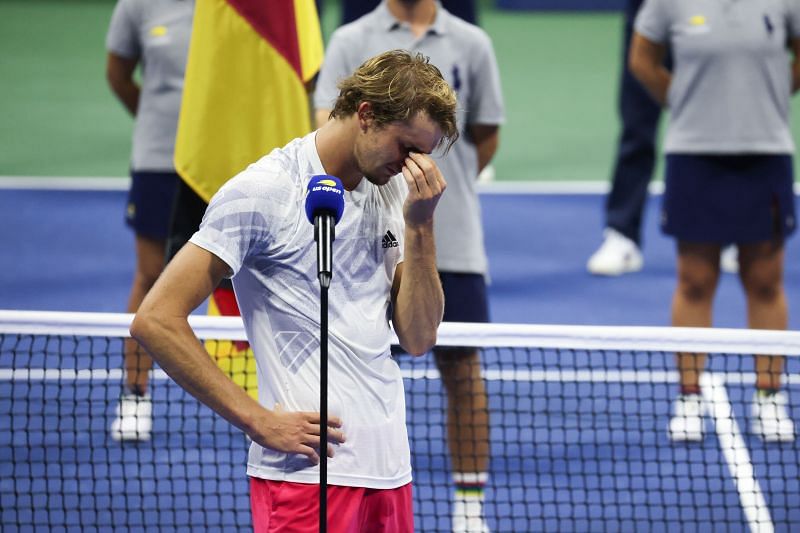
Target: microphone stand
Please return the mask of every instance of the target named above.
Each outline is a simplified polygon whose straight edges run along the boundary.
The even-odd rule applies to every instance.
[[[319,496],[320,502],[319,529],[320,533],[327,533],[327,468],[328,400],[327,395],[328,381],[328,291],[332,275],[331,257],[332,253],[332,243],[335,237],[332,218],[327,215],[315,217],[314,234],[317,244],[320,291],[320,421],[320,481]]]
[[[327,422],[327,413],[328,409],[327,400],[328,368],[328,286],[324,285],[320,279],[321,291],[320,295],[321,309],[320,379],[320,416],[321,420],[320,431],[320,508],[319,529],[320,533],[326,533],[327,529],[327,435],[328,431]]]

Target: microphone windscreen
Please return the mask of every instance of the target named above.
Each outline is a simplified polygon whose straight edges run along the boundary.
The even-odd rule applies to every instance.
[[[328,175],[314,175],[310,180],[307,189],[307,193],[305,207],[307,218],[313,225],[315,216],[320,214],[327,213],[333,216],[336,224],[340,221],[344,208],[344,190],[341,181],[336,177]]]

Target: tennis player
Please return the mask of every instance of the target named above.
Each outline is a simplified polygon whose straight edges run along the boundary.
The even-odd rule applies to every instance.
[[[228,182],[213,198],[199,230],[174,258],[141,305],[130,332],[176,382],[252,438],[247,470],[251,480],[251,504],[255,531],[317,531],[320,436],[319,396],[319,291],[313,228],[303,213],[306,187],[312,175],[329,174],[340,177],[345,189],[345,211],[336,229],[333,281],[330,288],[329,405],[328,530],[413,532],[410,453],[405,420],[404,387],[399,367],[390,355],[391,321],[403,348],[420,356],[434,345],[444,303],[435,261],[433,214],[447,183],[429,154],[456,141],[456,96],[437,69],[423,55],[391,50],[368,60],[341,82],[331,121],[318,130],[268,154]],[[259,402],[253,400],[217,368],[191,329],[186,318],[225,276],[231,277],[258,368]],[[384,246],[385,235],[399,246]]]

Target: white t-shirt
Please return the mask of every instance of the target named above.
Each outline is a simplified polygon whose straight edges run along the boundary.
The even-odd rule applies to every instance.
[[[231,267],[237,299],[258,366],[259,403],[272,410],[278,403],[287,411],[319,411],[319,348],[320,304],[313,225],[307,220],[304,209],[307,184],[313,175],[325,174],[315,147],[315,132],[272,152],[226,183],[212,199],[198,232],[190,241],[216,255]],[[380,188],[363,179],[355,190],[345,192],[345,212],[336,227],[333,248],[333,277],[329,292],[329,414],[341,417],[347,442],[335,446],[335,455],[328,463],[328,479],[330,484],[384,489],[399,487],[411,481],[410,454],[405,419],[405,397],[401,373],[390,353],[391,330],[388,320],[391,287],[396,267],[403,259],[404,222],[401,208],[408,190],[401,176],[396,176]],[[318,468],[303,456],[283,453],[251,444],[246,474],[260,478],[318,484]]]

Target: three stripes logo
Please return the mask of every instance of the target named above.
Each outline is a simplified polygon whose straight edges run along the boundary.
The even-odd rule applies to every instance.
[[[382,242],[382,246],[384,249],[398,247],[399,244],[396,238],[392,233],[392,232],[387,230],[386,234],[383,237]]]

